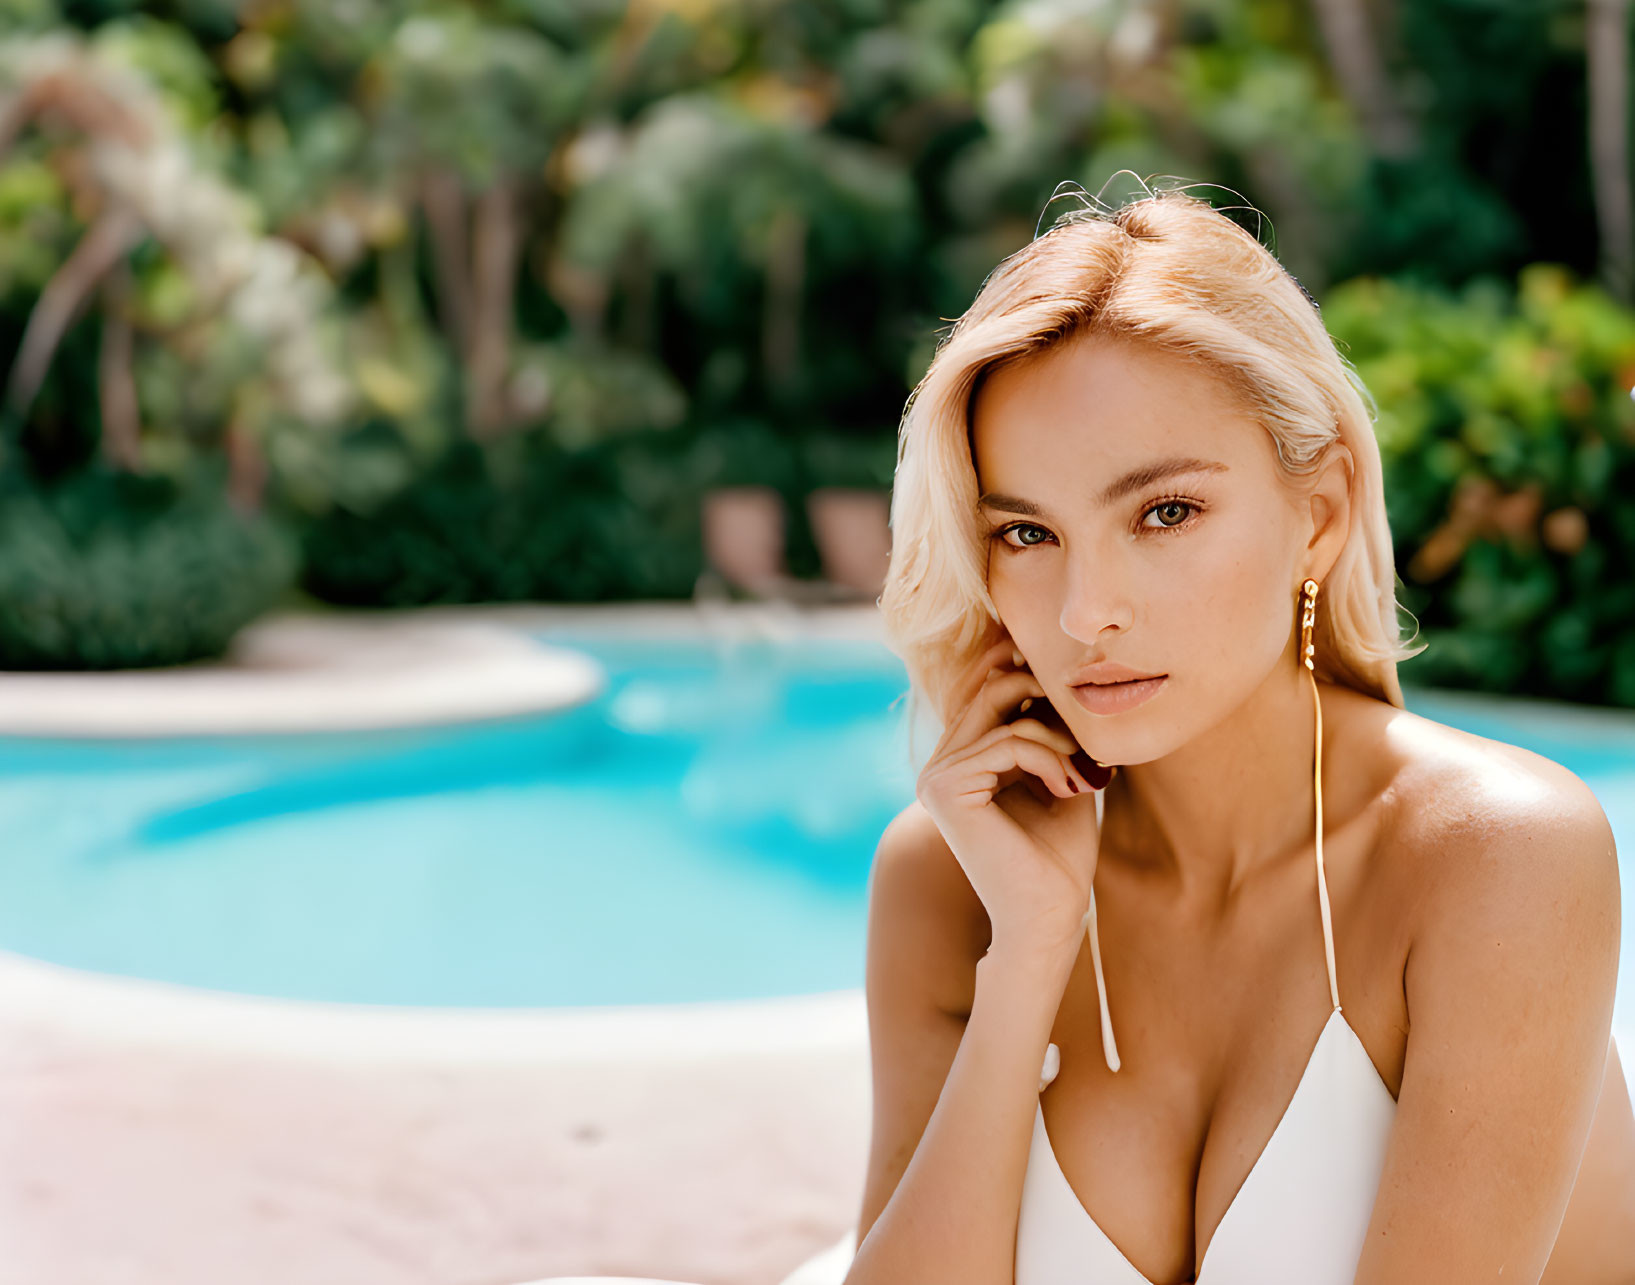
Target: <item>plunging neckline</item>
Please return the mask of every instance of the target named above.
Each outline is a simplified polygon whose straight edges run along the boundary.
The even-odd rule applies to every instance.
[[[1340,1005],[1335,1005],[1309,1052],[1298,1083],[1262,1149],[1215,1226],[1203,1259],[1189,1285],[1205,1285],[1204,1273],[1222,1231],[1241,1203],[1243,1197],[1283,1132],[1285,1124],[1308,1086],[1318,1053],[1336,1025],[1346,1033],[1388,1096],[1392,1096],[1354,1029],[1343,1016]],[[1158,1285],[1143,1274],[1105,1232],[1075,1192],[1061,1169],[1043,1119],[1042,1102],[1036,1105],[1037,1119],[1049,1161],[1064,1186],[1074,1197],[1091,1228],[1118,1255],[1141,1285]]]

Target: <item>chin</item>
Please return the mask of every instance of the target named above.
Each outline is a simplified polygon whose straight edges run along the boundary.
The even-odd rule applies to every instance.
[[[1177,729],[1166,723],[1143,729],[1131,727],[1111,729],[1105,726],[1096,727],[1093,734],[1087,729],[1084,735],[1074,734],[1085,754],[1106,767],[1129,767],[1161,759],[1186,743],[1201,729]]]

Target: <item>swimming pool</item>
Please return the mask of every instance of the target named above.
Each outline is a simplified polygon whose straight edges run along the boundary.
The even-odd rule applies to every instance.
[[[0,739],[0,816],[9,857],[0,867],[0,947],[52,963],[223,991],[311,1000],[410,1006],[568,1007],[797,996],[862,986],[867,871],[880,830],[913,795],[901,664],[879,643],[853,639],[652,638],[561,627],[531,631],[540,640],[585,651],[607,669],[602,695],[566,713],[406,731],[143,741]],[[1635,938],[1635,714],[1409,690],[1408,707],[1431,718],[1531,748],[1570,767],[1594,789],[1612,821],[1623,855],[1626,944]],[[1635,1027],[1635,950],[1624,949],[1617,1022]]]
[[[0,867],[0,946],[51,963],[215,989],[301,999],[401,1005],[570,1006],[749,998],[830,991],[860,985],[867,869],[879,831],[913,794],[902,714],[902,671],[888,651],[862,643],[620,639],[547,631],[536,636],[591,652],[608,672],[601,698],[565,713],[412,731],[112,742],[0,739],[0,819],[10,856]]]

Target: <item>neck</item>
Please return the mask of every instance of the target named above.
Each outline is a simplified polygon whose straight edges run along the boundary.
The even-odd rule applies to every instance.
[[[1311,676],[1295,664],[1292,647],[1273,671],[1241,706],[1213,727],[1162,758],[1120,768],[1107,789],[1104,820],[1108,837],[1127,863],[1148,876],[1173,885],[1177,899],[1210,906],[1223,906],[1248,878],[1312,844],[1315,828],[1314,771],[1314,706]],[[1330,786],[1333,771],[1330,748],[1337,722],[1331,701],[1336,687],[1320,680],[1317,685],[1323,708],[1324,786]],[[1325,829],[1329,829],[1329,795],[1325,792]]]

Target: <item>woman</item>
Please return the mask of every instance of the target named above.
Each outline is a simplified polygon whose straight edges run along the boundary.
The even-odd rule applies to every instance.
[[[1589,788],[1554,761],[1405,712],[1395,664],[1416,653],[1399,640],[1391,546],[1368,394],[1336,351],[1310,298],[1250,234],[1205,203],[1171,190],[1110,210],[1077,210],[1000,265],[939,348],[905,415],[892,503],[893,553],[881,606],[891,642],[944,724],[911,803],[883,834],[871,874],[867,971],[874,1123],[854,1258],[836,1264],[835,1248],[789,1279],[863,1285],[1427,1285],[1470,1282],[1623,1285],[1635,1281],[1635,1117],[1610,1029],[1620,934],[1618,868],[1608,821]]]
[[[1110,210],[1077,210],[998,266],[938,350],[905,415],[893,502],[893,558],[881,605],[893,645],[944,724],[911,804],[885,831],[871,878],[867,978],[874,1091],[874,1133],[849,1285],[1203,1285],[1535,1281],[1595,1285],[1635,1281],[1635,1117],[1610,1031],[1620,932],[1618,872],[1611,828],[1590,789],[1554,761],[1405,712],[1391,545],[1369,401],[1303,291],[1251,234],[1202,201],[1171,190]]]

